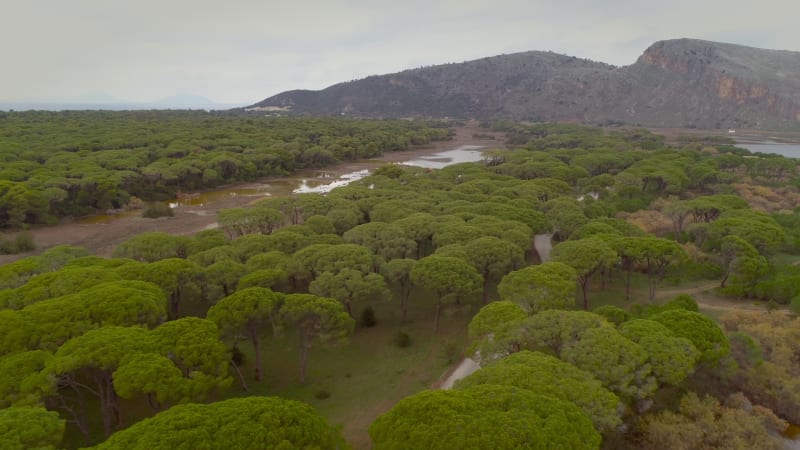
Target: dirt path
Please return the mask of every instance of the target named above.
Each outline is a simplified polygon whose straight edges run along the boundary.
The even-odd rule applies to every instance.
[[[190,206],[181,206],[175,209],[175,216],[170,218],[150,219],[141,218],[138,211],[133,211],[123,214],[117,218],[99,223],[88,223],[77,220],[54,226],[36,228],[30,231],[37,246],[39,252],[53,246],[65,244],[85,247],[93,254],[101,256],[110,256],[116,246],[134,235],[145,232],[158,231],[176,235],[191,235],[214,226],[218,210],[242,206],[264,196],[230,195],[221,195],[202,205]],[[454,139],[423,146],[407,151],[386,153],[379,158],[343,163],[317,170],[306,170],[289,177],[263,179],[256,183],[243,183],[218,189],[246,188],[253,185],[285,182],[289,180],[295,181],[304,178],[313,178],[315,173],[324,172],[332,177],[365,169],[372,169],[388,162],[401,162],[466,145],[477,145],[488,148],[504,147],[502,134],[498,134],[496,139],[477,139],[472,136],[476,133],[487,133],[474,125],[458,127]],[[11,262],[32,253],[17,255],[0,255],[0,264]]]
[[[746,299],[729,299],[720,297],[713,293],[713,290],[719,287],[720,281],[709,281],[693,287],[679,287],[664,289],[658,288],[656,291],[655,300],[660,301],[664,301],[681,294],[687,294],[692,296],[697,302],[700,309],[714,310],[726,312],[731,311],[765,311],[764,306],[756,305]],[[638,298],[647,298],[648,294],[647,288],[639,288],[631,287],[631,294],[638,294]],[[611,287],[607,286],[605,290],[618,291],[624,295],[624,286],[620,287]]]
[[[480,365],[476,361],[471,358],[464,358],[461,362],[440,385],[438,389],[447,390],[452,389],[452,388],[456,381],[460,380],[470,375],[479,369],[480,369]]]

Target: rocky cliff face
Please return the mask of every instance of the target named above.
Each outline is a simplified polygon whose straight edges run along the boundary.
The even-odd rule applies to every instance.
[[[289,91],[269,98],[250,107],[326,115],[351,115],[373,117],[409,117],[507,118],[522,120],[566,120],[593,123],[619,123],[652,126],[716,128],[721,127],[800,128],[800,53],[760,49],[698,40],[679,39],[658,42],[649,47],[633,65],[619,68],[605,64],[546,52],[529,52],[491,57],[473,61],[422,68],[335,85],[320,91]]]

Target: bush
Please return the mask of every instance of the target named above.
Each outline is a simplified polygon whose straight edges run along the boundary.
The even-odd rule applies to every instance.
[[[377,323],[374,311],[372,307],[367,307],[362,311],[359,322],[360,326],[368,328],[376,325]]]
[[[685,294],[680,294],[675,297],[664,304],[661,308],[661,310],[679,309],[683,309],[688,311],[699,312],[699,307],[697,303],[691,295]]]
[[[13,242],[3,237],[0,237],[0,254],[4,255],[11,254],[16,254],[16,247]]]
[[[142,211],[142,217],[147,218],[170,217],[174,216],[174,212],[172,208],[167,204],[159,202],[152,202],[147,204],[146,208]]]
[[[789,308],[794,314],[796,314],[800,315],[800,296],[797,296],[792,299],[790,303]]]
[[[36,246],[30,233],[24,231],[17,234],[15,238],[12,240],[0,237],[0,254],[16,254],[31,251],[36,249]]]
[[[712,263],[706,262],[688,262],[675,266],[671,266],[666,269],[665,281],[670,284],[677,285],[687,281],[712,280],[718,279],[722,277],[722,269],[718,266]]]
[[[315,393],[315,397],[318,399],[326,399],[331,397],[331,393],[329,391],[325,390],[320,390]]]
[[[410,347],[413,343],[411,336],[404,332],[398,332],[393,339],[394,345],[400,348],[405,348]]]
[[[15,244],[17,252],[20,253],[35,250],[36,246],[33,241],[33,238],[31,234],[27,232],[19,232],[15,238]]]
[[[631,319],[632,315],[628,312],[618,307],[611,305],[603,305],[596,308],[591,312],[593,312],[602,316],[615,325],[618,325]]]

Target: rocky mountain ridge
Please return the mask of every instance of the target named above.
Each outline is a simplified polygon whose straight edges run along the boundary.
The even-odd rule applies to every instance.
[[[440,117],[485,119],[496,118],[537,121],[569,121],[599,124],[619,124],[664,127],[800,129],[800,52],[770,50],[692,39],[677,39],[655,42],[632,65],[621,67],[553,53],[534,51],[489,57],[471,61],[420,68],[336,84],[320,91],[295,90],[274,95],[246,109],[260,111],[275,111],[319,115],[344,115],[364,117]]]

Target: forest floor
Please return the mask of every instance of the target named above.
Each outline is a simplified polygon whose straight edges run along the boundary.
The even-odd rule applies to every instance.
[[[371,302],[378,321],[376,326],[368,328],[358,327],[346,344],[332,347],[320,346],[312,349],[309,359],[307,383],[298,382],[299,357],[295,335],[287,335],[271,340],[265,347],[265,381],[259,386],[252,381],[253,367],[246,363],[242,373],[248,378],[250,393],[245,393],[236,383],[225,397],[259,394],[279,396],[311,404],[334,425],[340,426],[347,441],[355,450],[368,449],[373,446],[367,430],[377,417],[387,412],[400,400],[423,390],[437,388],[462,356],[462,350],[468,346],[467,325],[480,306],[476,303],[448,306],[443,312],[438,335],[433,333],[435,298],[430,292],[413,292],[406,322],[400,321],[397,303],[390,301]],[[400,348],[393,342],[399,332],[407,333],[413,342],[409,347]],[[243,341],[240,347],[247,361],[253,361],[251,346]],[[359,312],[367,303],[356,307]]]
[[[35,228],[29,231],[39,250],[35,252],[12,255],[0,255],[0,265],[37,253],[54,246],[67,244],[87,248],[90,253],[105,257],[110,256],[116,246],[138,233],[158,231],[176,235],[190,235],[215,226],[217,213],[223,209],[239,207],[263,198],[244,195],[218,195],[202,205],[182,206],[174,209],[175,216],[155,219],[142,218],[139,210],[128,211],[113,217],[99,216],[73,220],[58,225]],[[387,163],[399,163],[465,145],[477,145],[487,148],[504,148],[504,136],[495,132],[495,139],[473,137],[474,133],[491,134],[472,124],[456,128],[456,134],[453,139],[417,147],[411,150],[386,153],[378,158],[346,162],[323,168],[301,171],[289,177],[267,178],[254,182],[218,187],[214,191],[244,189],[264,183],[277,183],[312,178],[320,172],[333,177],[366,169],[373,169]]]

